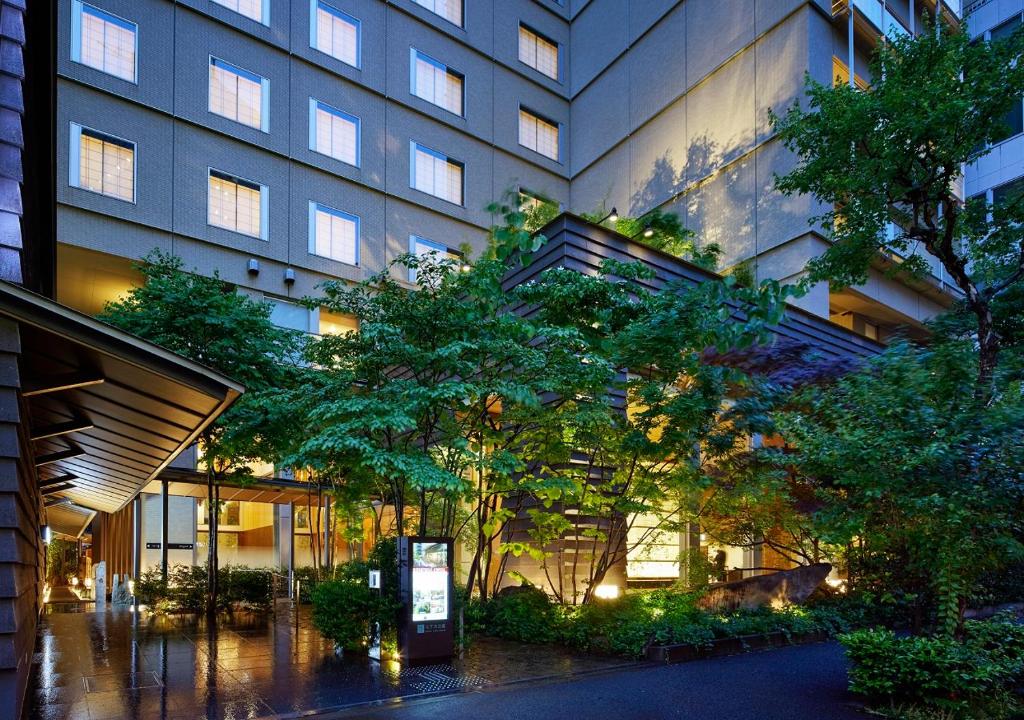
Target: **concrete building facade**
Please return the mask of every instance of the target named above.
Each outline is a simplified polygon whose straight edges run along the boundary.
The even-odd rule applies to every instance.
[[[272,300],[308,296],[324,278],[364,279],[410,249],[482,250],[493,218],[484,208],[508,190],[519,190],[581,213],[610,208],[636,216],[656,208],[678,212],[700,241],[722,246],[721,270],[748,262],[759,277],[794,279],[825,241],[807,222],[818,210],[809,198],[783,198],[773,189],[773,176],[792,167],[793,159],[772,135],[768,110],[782,110],[801,96],[804,73],[826,83],[851,64],[862,78],[871,48],[887,32],[910,31],[919,13],[941,11],[954,21],[959,7],[920,0],[837,2],[827,0],[81,0],[60,0],[58,17],[57,222],[59,300],[90,313],[133,282],[130,262],[158,247]],[[933,278],[913,286],[876,274],[866,287],[837,293],[820,286],[800,302],[804,308],[874,338],[897,326],[916,326],[949,303],[948,289],[938,267]],[[323,318],[281,303],[280,322],[316,332]]]

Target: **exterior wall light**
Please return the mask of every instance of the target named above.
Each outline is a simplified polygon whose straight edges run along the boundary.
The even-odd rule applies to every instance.
[[[617,208],[613,207],[610,213],[597,222],[598,226],[602,224],[606,221],[609,221],[616,224],[619,218],[617,212]]]

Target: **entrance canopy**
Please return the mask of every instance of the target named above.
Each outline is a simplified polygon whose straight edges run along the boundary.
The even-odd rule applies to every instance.
[[[219,495],[221,501],[238,501],[283,504],[296,503],[303,505],[307,503],[311,486],[304,482],[279,478],[260,478],[243,486],[220,484]],[[160,493],[163,479],[168,481],[168,494],[174,496],[188,496],[206,500],[208,493],[207,483],[205,474],[176,468],[169,468],[161,474],[160,479],[149,484],[143,491],[156,494]]]
[[[0,319],[16,323],[19,331],[22,420],[27,421],[40,490],[55,517],[67,514],[67,506],[112,513],[122,508],[152,480],[245,390],[242,386],[209,369],[120,330],[13,285],[0,282]]]

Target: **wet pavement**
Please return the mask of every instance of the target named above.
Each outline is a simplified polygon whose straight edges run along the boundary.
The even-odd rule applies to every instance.
[[[159,616],[119,609],[95,610],[92,603],[49,605],[41,622],[24,718],[44,720],[104,720],[108,719],[213,720],[305,715],[313,711],[332,711],[361,703],[483,688],[550,676],[569,676],[624,666],[622,659],[579,656],[555,647],[526,645],[487,638],[474,638],[464,657],[447,665],[407,668],[353,656],[336,657],[332,643],[323,639],[310,623],[308,606],[295,615],[289,603],[279,603],[276,615],[238,613],[220,618],[214,628],[195,616]]]

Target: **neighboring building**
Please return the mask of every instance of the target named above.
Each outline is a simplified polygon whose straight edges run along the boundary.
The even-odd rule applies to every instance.
[[[678,212],[701,241],[721,244],[723,269],[748,262],[759,276],[793,280],[826,241],[807,224],[817,209],[809,198],[782,198],[772,187],[773,174],[789,169],[794,161],[770,132],[768,110],[781,110],[800,97],[805,72],[822,81],[865,74],[866,56],[883,35],[914,30],[914,16],[936,12],[935,0],[855,0],[796,0],[178,0],[60,0],[58,30],[58,298],[89,313],[134,281],[130,263],[157,246],[278,303],[277,321],[309,332],[345,322],[287,304],[327,278],[365,279],[402,252],[481,250],[493,219],[484,206],[512,187],[580,213],[603,209],[638,215],[657,207]],[[831,293],[823,284],[800,301],[803,307],[873,338],[899,326],[915,328],[950,302],[949,290],[938,267],[934,278],[908,285],[875,272],[866,287]],[[938,5],[949,22],[956,22],[957,2]]]
[[[1000,199],[1014,191],[1019,192],[1024,191],[1024,98],[1020,98],[1006,118],[1007,130],[1006,136],[992,148],[991,152],[969,167],[966,172],[965,193],[968,197],[985,195],[990,203]],[[1024,6],[1017,0],[976,0],[966,4],[969,31],[972,37],[980,39],[996,39],[1007,36],[1020,27],[1024,21]]]

